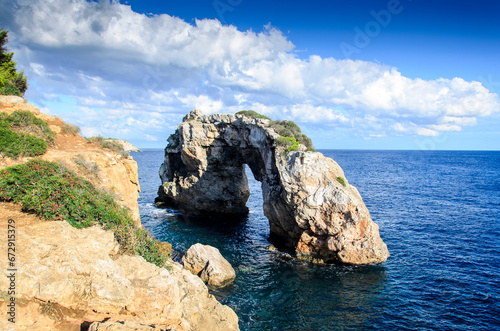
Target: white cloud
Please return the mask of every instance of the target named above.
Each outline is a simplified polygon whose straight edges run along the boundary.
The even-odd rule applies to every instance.
[[[223,103],[219,100],[211,100],[208,96],[204,95],[196,96],[191,94],[184,97],[178,97],[184,104],[188,109],[198,109],[203,110],[204,113],[210,114],[220,112],[223,110]]]
[[[418,135],[425,136],[438,136],[440,132],[426,128],[417,128],[416,133],[417,131]]]
[[[170,15],[147,16],[133,12],[129,6],[103,1],[98,3],[81,0],[18,0],[13,3],[11,10],[0,13],[0,19],[9,23],[17,61],[23,65],[33,85],[31,93],[42,104],[53,95],[66,95],[78,100],[80,106],[97,108],[100,112],[84,110],[88,133],[91,126],[115,127],[118,132],[130,132],[130,126],[158,132],[174,124],[190,109],[199,108],[208,113],[253,109],[276,118],[286,118],[317,125],[350,127],[370,137],[385,136],[390,129],[395,134],[437,135],[440,131],[459,131],[463,126],[475,124],[478,117],[489,116],[500,111],[500,99],[478,82],[467,82],[460,78],[427,80],[406,78],[395,68],[371,62],[333,59],[314,56],[301,60],[292,52],[294,45],[279,31],[267,25],[262,32],[240,31],[235,26],[225,26],[216,20],[197,20],[193,25]]]
[[[149,134],[145,134],[145,136],[144,136],[146,140],[151,141],[158,141],[158,138],[150,135]]]

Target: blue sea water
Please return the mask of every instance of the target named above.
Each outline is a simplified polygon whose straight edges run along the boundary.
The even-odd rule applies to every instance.
[[[294,259],[283,253],[267,250],[269,226],[263,213],[260,186],[247,171],[251,193],[248,217],[238,222],[193,219],[173,210],[155,208],[154,201],[159,184],[158,169],[163,160],[163,150],[149,150],[132,154],[139,166],[139,177],[142,191],[139,203],[142,223],[159,239],[171,242],[177,252],[182,253],[191,245],[198,242],[217,247],[237,271],[235,283],[225,289],[211,292],[222,302],[236,310],[241,330],[500,330],[500,152],[430,151],[364,151],[322,150],[323,154],[336,160],[344,170],[349,182],[358,188],[391,254],[386,263],[370,266],[315,265]]]

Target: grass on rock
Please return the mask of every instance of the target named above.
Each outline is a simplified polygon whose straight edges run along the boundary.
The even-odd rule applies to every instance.
[[[83,228],[95,225],[101,225],[105,229],[113,230],[123,252],[138,254],[142,256],[148,261],[162,267],[171,254],[165,245],[153,239],[148,232],[136,226],[125,208],[118,205],[110,194],[96,188],[89,182],[73,173],[60,164],[37,159],[33,159],[24,164],[9,167],[0,171],[0,201],[20,203],[24,211],[32,212],[48,220],[64,220],[77,228]]]
[[[337,177],[337,181],[345,187],[346,187],[346,183],[343,177]]]
[[[0,113],[0,153],[5,156],[15,159],[26,156],[36,156],[44,154],[47,150],[48,144],[54,141],[55,137],[55,133],[51,130],[46,122],[38,118],[29,111],[15,111],[9,115],[4,112]]]

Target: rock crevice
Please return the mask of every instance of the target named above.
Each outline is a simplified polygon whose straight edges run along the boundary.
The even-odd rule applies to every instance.
[[[349,184],[341,168],[335,161],[316,152],[309,152],[301,145],[293,152],[280,144],[280,137],[270,125],[270,121],[266,119],[255,119],[240,115],[220,114],[204,115],[197,109],[186,116],[176,131],[168,140],[169,144],[165,150],[165,160],[160,169],[162,184],[159,189],[157,203],[175,207],[193,214],[244,214],[248,212],[246,203],[250,194],[244,164],[248,165],[255,179],[261,182],[264,202],[264,214],[269,219],[271,240],[295,251],[298,257],[355,264],[367,264],[385,261],[389,255],[387,248],[380,237],[378,227],[373,221],[357,189]]]

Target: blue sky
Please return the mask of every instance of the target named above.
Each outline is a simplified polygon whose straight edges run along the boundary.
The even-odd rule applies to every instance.
[[[10,30],[10,47],[20,68],[24,69],[31,83],[26,98],[44,111],[80,126],[86,135],[112,136],[127,139],[140,147],[164,147],[166,138],[172,133],[184,114],[196,107],[207,113],[253,109],[276,119],[295,120],[313,140],[317,148],[378,149],[500,149],[500,67],[497,62],[500,51],[500,4],[496,1],[356,1],[310,1],[212,0],[91,2],[82,0],[32,0],[14,1],[0,0],[0,25]]]

